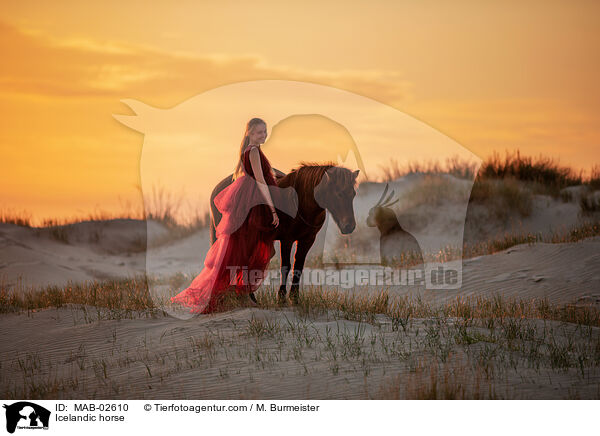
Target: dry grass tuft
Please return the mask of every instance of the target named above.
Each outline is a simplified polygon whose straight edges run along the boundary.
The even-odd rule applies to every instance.
[[[471,193],[470,201],[472,202],[486,205],[489,211],[490,215],[502,221],[506,221],[511,215],[514,210],[521,216],[526,217],[531,214],[533,205],[533,194],[531,190],[515,179],[511,178],[507,178],[502,180],[494,180],[482,178],[478,178],[474,184]]]
[[[413,362],[408,371],[394,377],[381,385],[377,399],[388,399],[431,400],[484,399],[497,399],[494,386],[480,367],[469,364],[468,357],[461,354],[450,354],[446,361],[440,362],[430,356],[422,357]]]
[[[161,224],[169,231],[164,237],[153,241],[155,246],[183,238],[209,227],[210,221],[210,214],[207,206],[206,210],[199,210],[195,208],[188,208],[196,211],[184,219],[179,218],[183,201],[183,194],[178,197],[160,187],[153,187],[151,194],[145,197],[145,213],[143,208],[135,207],[128,201],[120,208],[124,211],[120,213],[113,213],[97,210],[85,216],[64,219],[46,218],[41,220],[41,226],[35,228],[38,233],[42,231],[46,232],[50,238],[66,244],[70,243],[71,226],[84,222],[105,222],[121,219],[145,221],[152,220]],[[0,211],[0,223],[10,223],[26,227],[33,227],[31,213],[26,211],[19,212],[9,211]],[[146,250],[146,238],[142,237],[134,241],[128,252],[140,252]],[[102,236],[97,231],[90,235],[90,242],[98,242]]]
[[[518,150],[512,153],[507,151],[504,159],[500,158],[499,154],[495,153],[484,162],[479,172],[479,178],[498,179],[513,178],[520,181],[534,182],[546,187],[560,190],[565,187],[584,184],[583,171],[578,172],[569,167],[560,165],[558,161],[545,156],[541,156],[537,158],[522,156]]]
[[[383,182],[392,181],[411,174],[418,174],[435,175],[448,174],[461,179],[472,180],[475,178],[477,165],[473,162],[456,157],[447,158],[444,164],[432,161],[426,162],[409,162],[403,166],[399,163],[397,159],[391,159],[387,166],[380,166],[382,174],[379,181]]]
[[[468,194],[463,187],[455,184],[448,180],[445,176],[437,174],[427,174],[422,180],[402,197],[403,207],[405,210],[425,204],[426,205],[438,206],[447,202],[463,202],[468,198]]]
[[[0,223],[14,224],[19,226],[26,227],[31,227],[31,213],[27,211],[22,211],[20,212],[12,210],[4,210],[0,212]]]

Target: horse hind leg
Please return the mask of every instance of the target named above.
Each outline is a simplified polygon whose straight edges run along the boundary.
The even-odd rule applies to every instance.
[[[290,291],[290,299],[294,305],[299,303],[299,285],[301,277],[303,272],[305,260],[309,250],[314,242],[314,238],[307,240],[299,240],[297,246],[294,263],[294,268],[291,288]]]
[[[280,243],[281,271],[281,281],[280,288],[278,294],[278,299],[280,303],[284,303],[286,299],[287,289],[287,280],[291,265],[291,250],[293,243],[292,241],[285,241],[281,240]]]

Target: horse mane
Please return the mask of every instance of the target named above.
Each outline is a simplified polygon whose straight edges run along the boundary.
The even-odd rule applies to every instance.
[[[345,186],[353,180],[352,172],[346,168],[338,166],[332,161],[322,163],[306,162],[302,161],[300,165],[292,170],[278,181],[278,186],[283,187],[294,186],[299,196],[299,200],[304,203],[304,201],[314,201],[314,189],[321,181],[325,173],[332,168],[339,168],[347,171],[328,171],[335,188],[341,188]]]

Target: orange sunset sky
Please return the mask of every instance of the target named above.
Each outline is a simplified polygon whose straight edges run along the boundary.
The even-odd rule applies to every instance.
[[[144,135],[119,123],[112,114],[133,114],[120,100],[132,98],[158,108],[171,108],[198,94],[222,85],[261,79],[296,80],[331,86],[379,101],[419,119],[484,159],[494,151],[519,150],[525,155],[555,157],[563,164],[587,171],[600,161],[600,85],[597,77],[600,64],[600,1],[358,1],[296,2],[264,1],[177,2],[155,1],[3,1],[0,18],[0,84],[1,210],[29,211],[35,223],[44,218],[75,218],[99,211],[118,213],[128,201],[135,209],[141,205],[139,164]],[[237,149],[239,143],[220,145]]]

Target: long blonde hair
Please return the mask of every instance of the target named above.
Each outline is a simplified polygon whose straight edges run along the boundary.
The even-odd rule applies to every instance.
[[[253,129],[256,126],[263,123],[266,127],[266,122],[259,118],[252,118],[247,124],[243,138],[241,143],[238,162],[234,170],[232,179],[235,180],[239,177],[245,174],[243,162],[243,155],[246,149],[249,144],[249,134]]]

